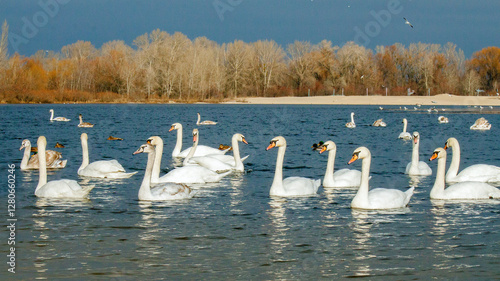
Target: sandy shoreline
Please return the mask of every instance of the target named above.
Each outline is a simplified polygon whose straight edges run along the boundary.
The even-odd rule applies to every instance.
[[[311,104],[318,105],[322,104],[327,105],[414,105],[418,104],[425,105],[469,105],[500,106],[500,97],[496,96],[459,96],[444,94],[433,96],[327,96],[305,97],[288,97],[266,98],[261,97],[251,98],[246,98],[241,101],[226,102],[229,103],[266,104]]]

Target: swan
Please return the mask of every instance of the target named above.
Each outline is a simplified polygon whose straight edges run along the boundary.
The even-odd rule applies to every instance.
[[[438,119],[439,123],[447,123],[449,122],[448,118],[443,116],[439,116]]]
[[[47,142],[45,136],[39,136],[37,143],[39,151],[39,158],[40,162],[39,173],[39,182],[35,190],[35,194],[37,197],[54,198],[85,198],[94,187],[95,186],[90,186],[82,188],[75,180],[64,179],[52,181],[47,182],[46,161],[45,155],[45,150]]]
[[[405,118],[403,118],[403,121],[402,121],[404,125],[403,130],[402,134],[401,132],[398,138],[406,140],[408,140],[412,139],[412,138],[411,134],[406,131],[407,129],[407,119]]]
[[[210,155],[198,157],[185,158],[189,164],[197,164],[219,173],[221,172],[230,171],[244,172],[243,160],[240,156],[239,146],[238,142],[248,143],[243,135],[239,133],[235,133],[232,138],[233,156],[225,155]],[[219,158],[216,156],[222,156],[225,158]],[[228,157],[228,160],[223,160]]]
[[[445,189],[446,150],[442,148],[437,148],[429,160],[431,161],[437,158],[438,160],[438,164],[435,183],[430,192],[430,199],[481,199],[500,198],[500,190],[497,188],[483,182],[469,181],[460,182],[449,186]]]
[[[328,161],[326,171],[323,182],[323,187],[359,187],[361,180],[361,172],[356,170],[344,169],[339,170],[334,173],[334,166],[336,154],[336,144],[332,141],[326,141],[319,152],[320,154],[328,150]]]
[[[222,178],[231,173],[231,171],[219,174],[208,169],[197,165],[190,165],[176,168],[161,177],[159,175],[160,173],[161,161],[163,150],[163,140],[158,136],[152,136],[147,141],[147,143],[154,145],[156,151],[155,160],[152,172],[151,181],[153,183],[157,183],[168,182],[192,184],[197,183],[204,183],[219,182]],[[194,145],[193,156],[196,149]],[[187,156],[192,157],[192,154]]]
[[[82,114],[79,114],[79,118],[80,122],[78,125],[78,127],[86,127],[91,128],[95,125],[88,122],[83,122]]]
[[[208,120],[202,121],[200,122],[201,119],[200,114],[201,113],[197,113],[197,120],[196,125],[215,125],[218,123],[213,121]]]
[[[182,124],[178,123],[173,123],[169,131],[177,130],[177,139],[176,144],[172,152],[172,157],[184,158],[190,153],[191,147],[181,151],[182,147],[183,128]],[[196,150],[194,156],[204,156],[210,154],[224,154],[229,150],[221,150],[207,146],[203,145],[198,145]]]
[[[348,163],[349,165],[358,159],[362,159],[361,182],[359,189],[351,203],[351,208],[368,209],[387,209],[402,208],[407,206],[411,197],[413,196],[414,187],[409,188],[407,191],[403,192],[396,189],[376,188],[369,191],[369,176],[371,160],[371,152],[365,147],[359,147],[354,152],[351,159]]]
[[[316,194],[318,189],[321,184],[321,179],[314,180],[302,177],[289,177],[283,180],[282,172],[283,164],[284,157],[286,149],[286,141],[284,137],[278,136],[271,140],[269,145],[266,150],[269,150],[275,147],[279,147],[278,151],[274,179],[270,191],[270,196],[280,196],[284,197],[289,196],[308,196]]]
[[[354,121],[354,114],[355,116],[354,112],[351,112],[351,122],[346,123],[345,127],[346,126],[348,128],[355,128],[356,126],[355,122]]]
[[[149,144],[143,144],[138,150],[133,153],[135,155],[141,153],[148,153],[148,158],[147,165],[143,180],[139,190],[138,197],[139,200],[150,201],[157,201],[172,200],[192,198],[194,194],[190,188],[184,184],[170,183],[165,183],[157,185],[153,188],[150,187],[151,181],[152,172],[155,160],[155,149],[153,145]]]
[[[377,120],[372,124],[372,126],[379,127],[386,127],[387,125],[383,120],[382,118]]]
[[[88,139],[88,135],[85,133],[81,133],[82,157],[82,163],[77,172],[81,176],[85,177],[104,178],[128,178],[137,173],[138,172],[127,173],[121,164],[116,160],[106,160],[96,161],[89,164]]]
[[[30,153],[32,149],[31,143],[28,139],[24,139],[21,146],[19,149],[20,150],[24,149],[24,152],[20,167],[21,170],[27,170],[38,169],[40,160],[39,158],[39,154],[33,155],[30,159]],[[66,167],[67,160],[61,160],[62,156],[61,152],[50,150],[45,150],[45,158],[46,168],[51,169],[61,169]]]
[[[54,111],[55,110],[51,109],[49,111],[51,114],[50,121],[62,121],[66,122],[72,120],[64,117],[55,117],[54,119],[53,115],[54,117]]]
[[[451,147],[453,153],[452,158],[449,169],[446,174],[446,182],[450,183],[467,181],[490,182],[500,182],[500,167],[492,165],[484,164],[478,164],[472,165],[464,169],[459,173],[458,173],[460,161],[460,147],[459,143],[457,139],[452,137],[447,140],[444,147],[445,151],[448,147]]]
[[[432,171],[428,164],[422,161],[419,161],[419,150],[420,136],[418,132],[414,132],[413,135],[413,143],[412,158],[411,162],[407,164],[406,168],[405,173],[411,176],[427,176],[432,174]]]
[[[482,118],[477,119],[474,124],[469,128],[472,130],[489,130],[491,129],[491,125],[485,118],[481,117]]]

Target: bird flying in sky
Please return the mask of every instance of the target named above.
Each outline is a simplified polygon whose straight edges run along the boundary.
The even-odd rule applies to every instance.
[[[402,18],[405,20],[405,24],[408,24],[412,29],[413,27],[413,26],[406,18]]]

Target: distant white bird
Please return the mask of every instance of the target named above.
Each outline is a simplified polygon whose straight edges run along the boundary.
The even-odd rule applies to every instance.
[[[412,29],[413,27],[413,26],[406,18],[402,18],[405,20],[405,24],[408,24]]]

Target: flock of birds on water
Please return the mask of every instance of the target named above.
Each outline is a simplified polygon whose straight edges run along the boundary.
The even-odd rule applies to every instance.
[[[242,134],[237,133],[232,136],[231,146],[221,145],[217,148],[198,144],[201,133],[196,128],[192,130],[193,143],[191,147],[182,150],[183,127],[180,123],[173,123],[169,131],[177,131],[176,144],[172,152],[172,158],[183,159],[182,165],[160,176],[160,170],[163,151],[163,140],[158,136],[152,136],[132,154],[147,153],[147,162],[143,180],[138,193],[138,200],[155,201],[185,199],[192,198],[195,193],[189,185],[217,182],[231,173],[241,173],[245,171],[243,162],[248,156],[240,157],[239,142],[249,144]],[[370,176],[371,154],[369,148],[361,147],[355,149],[348,164],[361,160],[361,171],[352,169],[334,170],[337,145],[331,140],[315,144],[311,147],[321,153],[328,152],[328,162],[323,180],[303,177],[290,177],[283,179],[283,165],[287,142],[283,136],[277,136],[271,140],[266,150],[278,148],[274,178],[270,190],[270,195],[283,197],[314,196],[322,184],[324,188],[359,188],[351,203],[351,208],[366,209],[393,209],[407,207],[414,191],[414,186],[405,191],[387,188],[370,188],[369,183]],[[452,137],[447,140],[444,148],[436,148],[429,161],[437,159],[437,172],[435,182],[430,192],[430,199],[453,200],[468,200],[500,198],[500,189],[494,186],[500,182],[500,167],[486,164],[476,164],[463,169],[459,174],[460,148],[458,140]],[[95,185],[81,186],[74,180],[66,179],[47,181],[47,169],[60,169],[66,166],[68,160],[63,160],[60,152],[46,150],[47,140],[43,135],[37,139],[37,154],[30,156],[32,149],[29,139],[23,140],[20,150],[25,149],[21,164],[21,170],[39,169],[39,181],[34,194],[39,197],[76,199],[86,198]],[[79,176],[87,178],[129,178],[138,172],[128,173],[117,160],[103,160],[90,162],[88,148],[88,134],[81,133],[82,163],[77,172]],[[412,134],[406,132],[408,121],[403,118],[403,129],[398,138],[407,141],[411,140],[413,148],[411,161],[406,167],[405,173],[411,176],[430,176],[432,171],[428,164],[419,160],[420,133],[416,132]],[[480,118],[469,129],[474,130],[489,130],[492,126],[486,119]],[[452,161],[446,173],[446,160],[448,148],[452,148]],[[217,125],[214,121],[202,121],[198,112],[197,125]],[[55,117],[52,108],[50,121],[71,121],[64,117]],[[344,125],[349,128],[355,128],[354,112],[351,112],[351,121]],[[93,127],[93,123],[83,122],[81,113],[79,127]],[[382,119],[377,119],[372,126],[388,126]],[[448,119],[440,115],[438,123],[448,123]],[[107,140],[122,140],[111,136]],[[233,156],[225,155],[232,150]]]

